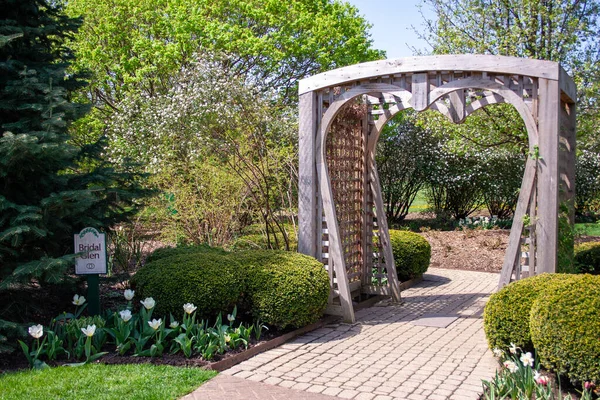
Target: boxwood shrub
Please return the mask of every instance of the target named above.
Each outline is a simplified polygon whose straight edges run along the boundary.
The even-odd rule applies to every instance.
[[[157,259],[143,266],[132,278],[132,285],[136,290],[136,295],[142,298],[151,297],[156,300],[156,313],[160,316],[172,313],[176,317],[183,313],[182,305],[190,302],[198,306],[197,315],[201,318],[208,318],[213,317],[220,312],[229,312],[239,300],[244,290],[246,278],[246,272],[234,258],[218,252],[195,252],[187,253],[183,250],[183,254],[179,254]]]
[[[574,247],[574,261],[578,271],[582,273],[589,273],[599,275],[600,273],[600,242],[588,242],[579,244]]]
[[[506,350],[512,342],[525,351],[533,350],[529,325],[531,308],[535,300],[551,281],[565,277],[561,274],[542,274],[511,283],[492,295],[486,305],[484,311],[484,329],[490,349],[497,348]]]
[[[157,260],[183,254],[191,254],[204,253],[209,252],[219,254],[228,254],[223,248],[212,247],[205,244],[188,246],[172,247],[165,247],[159,248],[153,251],[146,259],[146,263],[150,263]]]
[[[298,253],[270,250],[251,250],[232,253],[231,257],[236,259],[247,271],[247,281],[248,295],[252,312],[255,317],[266,323],[280,328],[299,327],[315,322],[321,317],[326,306],[330,290],[328,274],[321,263],[315,259]]]
[[[407,231],[390,230],[389,232],[391,245],[398,276],[400,281],[406,281],[422,275],[429,267],[431,255],[431,247],[427,240],[415,233]]]
[[[545,367],[567,377],[574,383],[589,381],[600,382],[600,276],[584,275],[570,275],[561,280],[553,282],[538,296],[533,305],[530,316],[531,335],[534,346],[541,363]]]

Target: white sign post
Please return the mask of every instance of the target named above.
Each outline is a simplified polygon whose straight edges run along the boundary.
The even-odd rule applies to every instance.
[[[89,227],[83,229],[80,233],[74,235],[75,247],[75,253],[82,253],[84,254],[76,258],[76,274],[107,274],[106,251],[106,241],[104,233],[100,233],[94,228]]]
[[[100,311],[99,280],[99,274],[107,274],[106,251],[106,243],[105,234],[99,232],[94,228],[88,227],[83,229],[80,233],[74,235],[75,253],[83,253],[76,258],[76,274],[80,274],[87,275],[88,291],[88,310],[91,315],[99,315]]]

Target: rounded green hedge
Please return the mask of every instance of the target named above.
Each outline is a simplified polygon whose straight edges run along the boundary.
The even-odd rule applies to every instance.
[[[238,237],[232,244],[231,248],[236,251],[251,250],[269,250],[269,242],[267,239],[266,233],[264,233],[264,225],[256,224],[248,227],[244,230],[244,234]],[[287,235],[290,251],[295,251],[298,246],[296,232],[294,227],[288,224],[283,224]],[[283,235],[279,230],[275,234],[270,236],[270,246],[277,250],[285,250],[285,240]]]
[[[218,252],[186,253],[164,258],[160,258],[143,266],[132,278],[132,284],[135,288],[137,297],[141,298],[152,297],[156,302],[156,315],[167,315],[172,312],[175,317],[183,313],[183,304],[192,302],[197,308],[197,315],[201,318],[210,318],[221,312],[229,312],[239,300],[245,288],[246,272],[234,258]]]
[[[595,276],[587,275],[570,275],[561,280],[553,282],[538,296],[533,305],[530,316],[531,336],[538,357],[543,366],[560,374],[565,375],[574,383],[588,381],[600,382],[600,276]]]
[[[588,242],[579,244],[574,247],[574,262],[579,272],[584,273],[589,273],[597,275],[600,274],[600,242]]]
[[[389,235],[398,277],[401,282],[409,280],[422,275],[429,267],[431,255],[431,247],[427,240],[415,233],[407,231],[390,230]]]
[[[148,256],[146,260],[146,264],[153,262],[160,259],[187,254],[194,254],[210,252],[210,253],[223,254],[228,254],[223,248],[212,247],[205,244],[200,245],[187,246],[175,247],[165,247],[159,248],[155,250]]]
[[[328,273],[320,262],[313,258],[298,253],[269,250],[255,250],[232,253],[229,257],[235,258],[247,271],[247,284],[249,301],[253,315],[261,321],[279,328],[300,327],[315,322],[321,317],[326,306],[330,290]]]
[[[506,350],[513,343],[525,351],[533,350],[529,325],[531,308],[534,301],[540,294],[552,281],[563,278],[563,274],[543,274],[524,279],[511,283],[492,295],[486,305],[484,311],[484,329],[490,349],[496,348]]]

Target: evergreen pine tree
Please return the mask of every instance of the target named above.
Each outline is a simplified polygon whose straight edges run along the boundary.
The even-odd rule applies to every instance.
[[[17,289],[32,282],[39,284],[60,282],[74,262],[73,247],[73,234],[87,226],[106,229],[113,224],[127,218],[137,197],[144,195],[135,181],[141,176],[132,173],[116,173],[101,157],[102,141],[82,149],[70,143],[68,131],[70,123],[84,114],[89,106],[70,101],[70,93],[85,84],[79,76],[69,75],[67,69],[72,56],[70,50],[64,45],[65,39],[77,29],[78,21],[64,16],[59,6],[53,0],[0,0],[0,90],[0,291]],[[3,310],[0,304],[0,352],[7,339],[6,329],[15,330],[15,325],[2,320]]]

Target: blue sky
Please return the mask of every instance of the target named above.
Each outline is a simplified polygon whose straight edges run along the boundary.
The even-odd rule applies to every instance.
[[[349,3],[357,7],[363,17],[373,25],[370,31],[376,49],[385,50],[388,58],[399,58],[413,55],[411,47],[424,50],[430,50],[429,46],[414,32],[413,26],[420,31],[424,31],[423,18],[419,12],[419,6],[422,0],[345,0]],[[433,19],[433,14],[425,4],[421,9],[427,17]]]

